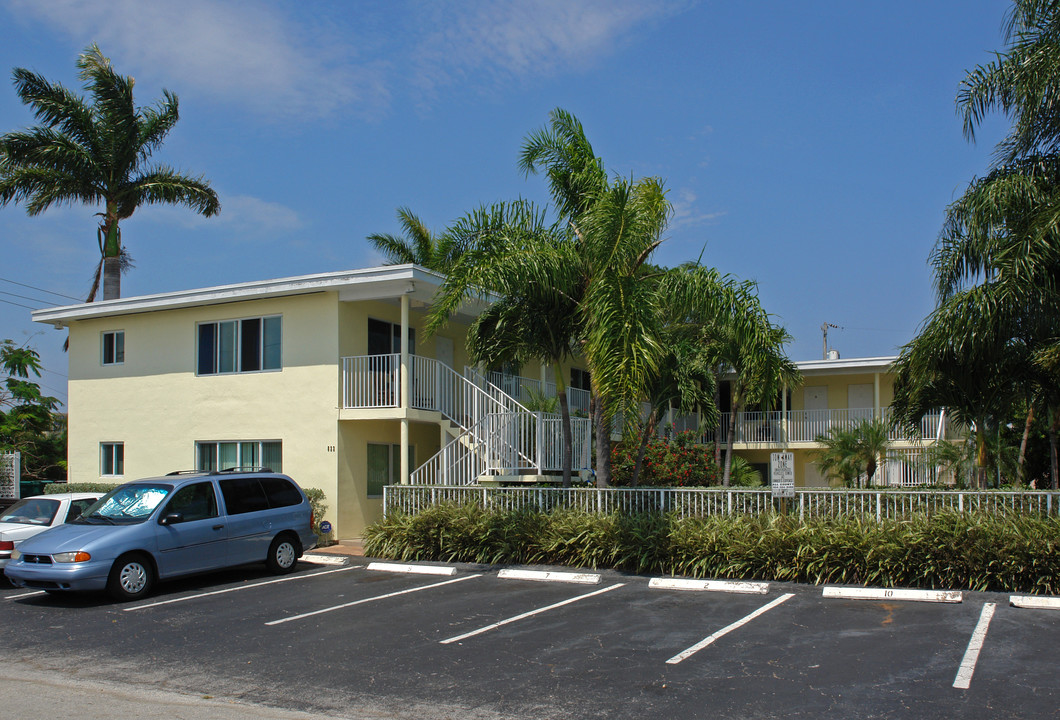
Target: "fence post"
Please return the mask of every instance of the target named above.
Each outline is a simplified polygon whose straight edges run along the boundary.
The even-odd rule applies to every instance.
[[[727,494],[727,512],[730,516],[732,513],[732,492],[733,491],[729,490],[725,493]]]
[[[805,493],[799,493],[799,513],[800,521],[804,520],[805,500]]]
[[[963,513],[963,505],[964,493],[959,491],[958,496],[958,511]]]
[[[876,519],[878,523],[881,519],[881,493],[877,492],[876,495]]]

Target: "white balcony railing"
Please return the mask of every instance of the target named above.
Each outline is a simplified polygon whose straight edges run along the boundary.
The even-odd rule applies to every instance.
[[[457,426],[462,432],[411,474],[412,483],[470,484],[484,474],[510,474],[551,472],[562,468],[562,429],[559,415],[531,412],[517,400],[470,368],[463,376],[436,359],[409,355],[409,403],[412,408],[438,412]],[[343,357],[343,407],[353,409],[400,407],[402,403],[400,354]],[[586,418],[572,418],[572,456],[574,469],[587,468],[590,462],[590,421]]]

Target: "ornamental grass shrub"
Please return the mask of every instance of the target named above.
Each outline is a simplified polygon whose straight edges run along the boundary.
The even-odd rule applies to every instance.
[[[688,518],[660,513],[598,515],[565,509],[545,513],[533,510],[491,511],[476,505],[441,505],[415,515],[396,513],[365,530],[365,551],[369,556],[409,561],[422,560],[499,564],[541,564],[706,578],[762,580],[1049,594],[1060,594],[1060,520],[1030,515],[942,512],[915,515],[899,520],[856,515],[802,520],[788,514],[734,515]]]

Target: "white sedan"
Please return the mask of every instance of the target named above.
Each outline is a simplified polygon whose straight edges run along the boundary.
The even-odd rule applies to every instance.
[[[101,496],[101,493],[62,493],[28,497],[20,500],[6,510],[0,512],[0,576],[5,565],[9,562],[12,552],[22,541],[47,529],[70,521],[78,517]]]

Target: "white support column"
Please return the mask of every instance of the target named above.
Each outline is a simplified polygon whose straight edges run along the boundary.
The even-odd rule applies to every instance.
[[[400,406],[403,412],[400,422],[400,484],[409,484],[410,471],[408,459],[409,439],[409,423],[408,416],[410,392],[409,353],[408,343],[409,317],[410,300],[407,292],[401,295],[400,304],[400,317],[401,321],[400,340]]]
[[[874,374],[874,419],[880,419],[882,415],[880,403],[880,375],[878,372]]]
[[[781,437],[782,445],[785,449],[788,445],[788,390],[786,384],[781,388],[782,404],[781,429],[782,439]]]

